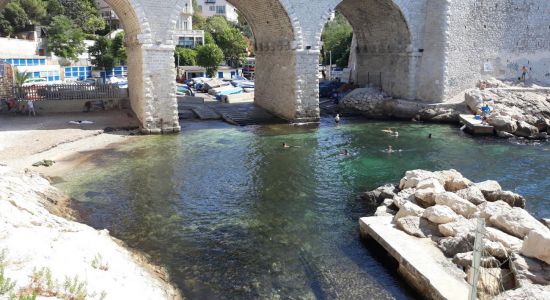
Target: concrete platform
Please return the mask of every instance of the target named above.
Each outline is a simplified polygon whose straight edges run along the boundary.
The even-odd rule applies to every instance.
[[[492,135],[494,132],[494,127],[486,124],[482,124],[482,120],[476,120],[474,115],[466,114],[461,114],[459,115],[460,121],[461,123],[465,125],[470,132],[477,135]]]
[[[399,264],[399,271],[406,281],[427,299],[437,299],[464,300],[468,299],[469,289],[467,282],[463,279],[465,275],[463,271],[459,269],[435,246],[434,242],[427,238],[418,238],[411,236],[396,228],[391,222],[393,217],[369,217],[361,218],[359,222],[362,236],[367,238],[369,237],[380,244]]]

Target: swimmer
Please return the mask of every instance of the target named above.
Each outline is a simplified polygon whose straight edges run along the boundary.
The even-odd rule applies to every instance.
[[[349,156],[350,155],[348,150],[347,149],[343,149],[342,153],[339,155],[345,156]]]
[[[431,132],[428,136],[428,139],[432,139],[432,135]]]
[[[399,137],[399,134],[396,130],[392,135],[392,136],[397,137]]]
[[[392,134],[395,132],[390,128],[386,129],[380,131],[390,134]]]
[[[395,152],[390,144],[389,146],[388,144],[388,149],[386,150],[388,153],[392,153]]]
[[[339,123],[341,119],[339,114],[336,114],[335,119],[334,117],[335,123],[339,124],[337,123]]]
[[[284,146],[282,147],[286,149],[292,147],[290,146],[285,142],[284,142],[282,146]]]

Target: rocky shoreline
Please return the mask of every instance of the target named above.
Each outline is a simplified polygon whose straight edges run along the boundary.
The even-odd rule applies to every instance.
[[[65,205],[68,200],[64,194],[50,185],[50,182],[36,173],[28,171],[20,172],[5,166],[0,166],[0,280],[2,286],[0,298],[21,297],[34,295],[51,299],[182,299],[180,292],[171,285],[167,274],[162,268],[152,265],[144,255],[127,249],[122,242],[110,236],[107,230],[97,230],[83,224],[71,220],[70,211]]]
[[[440,249],[445,256],[456,265],[456,271],[462,272],[462,276],[466,282],[471,274],[476,228],[480,219],[485,223],[483,237],[480,276],[478,283],[478,298],[484,299],[550,299],[550,225],[537,220],[524,209],[526,201],[521,195],[502,189],[498,182],[490,180],[478,183],[474,183],[454,170],[432,172],[423,170],[413,170],[407,172],[398,185],[388,184],[363,194],[362,199],[378,206],[374,216],[386,217],[392,216],[395,227],[420,240],[429,240]]]

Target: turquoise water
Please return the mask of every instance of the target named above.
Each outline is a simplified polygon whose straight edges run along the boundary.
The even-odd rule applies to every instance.
[[[416,297],[389,266],[385,255],[361,241],[358,232],[358,218],[372,214],[375,208],[357,198],[357,194],[388,182],[397,182],[406,170],[421,168],[434,170],[455,168],[474,181],[497,179],[505,188],[525,195],[528,200],[528,209],[539,217],[550,217],[550,182],[546,179],[550,171],[550,144],[520,145],[492,139],[473,139],[451,126],[420,124],[350,121],[336,127],[327,118],[320,126],[300,127],[284,125],[238,128],[218,122],[183,123],[183,133],[172,136],[149,136],[115,150],[105,152],[94,161],[94,166],[76,170],[59,185],[77,199],[74,203],[85,222],[97,228],[107,228],[115,236],[151,255],[154,261],[167,267],[174,281],[188,299],[369,299],[412,298]],[[399,132],[399,138],[391,137],[380,130],[394,126]],[[402,152],[389,154],[382,151],[389,145]],[[350,156],[339,155],[343,149],[349,149]],[[283,141],[294,147],[283,150]],[[434,139],[426,138],[431,132]]]

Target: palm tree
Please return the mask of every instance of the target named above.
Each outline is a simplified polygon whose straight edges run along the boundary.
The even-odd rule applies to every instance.
[[[22,86],[27,80],[31,78],[31,74],[28,72],[21,72],[16,68],[14,68],[14,73],[16,86]]]

